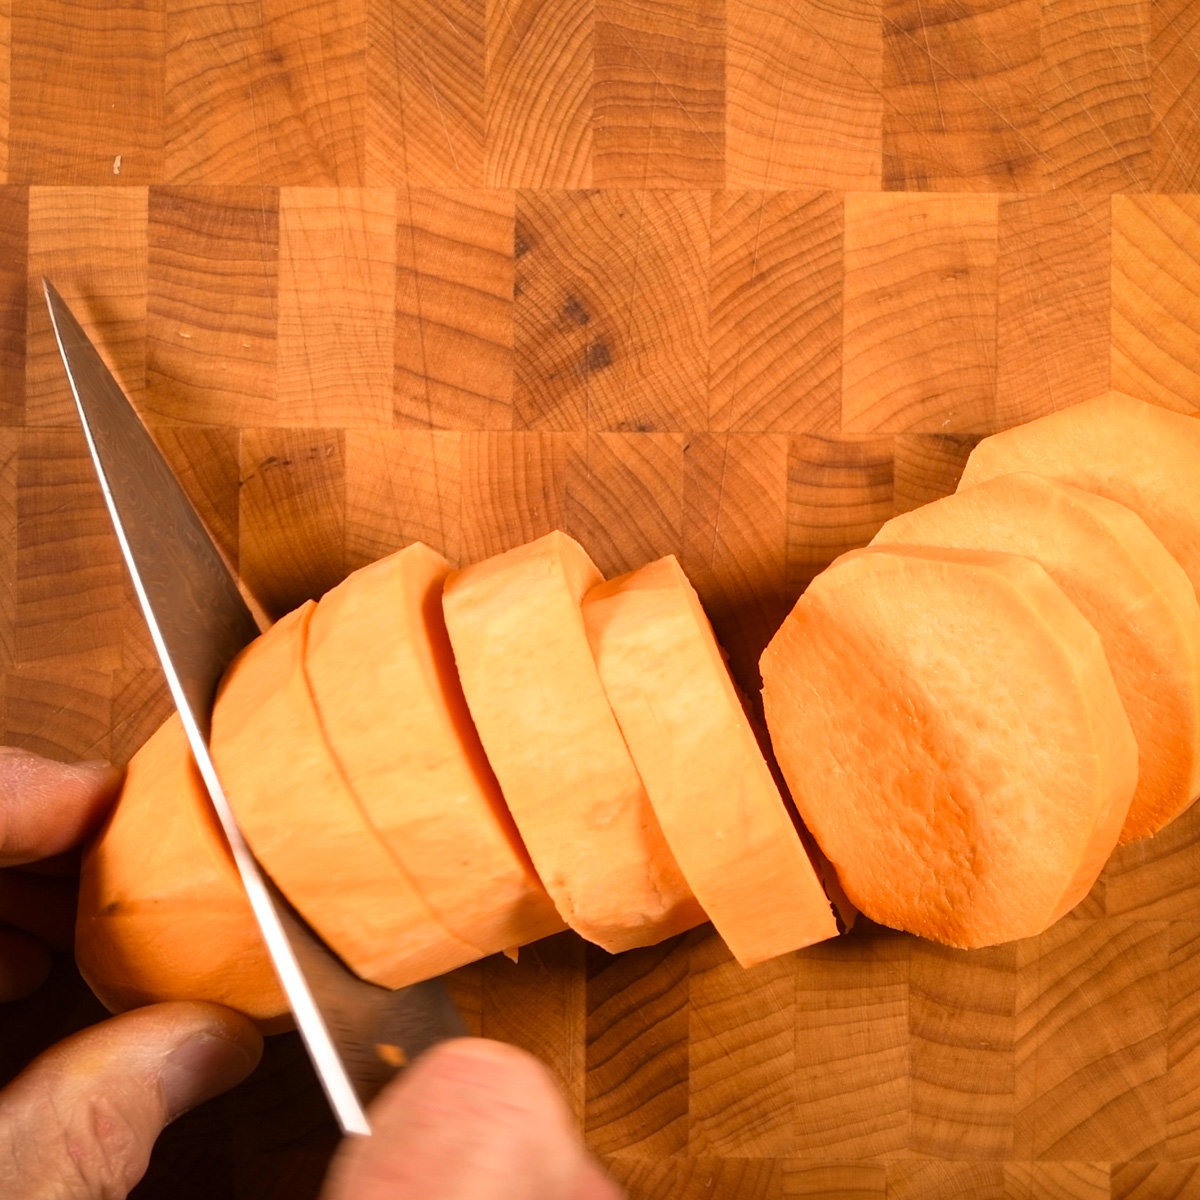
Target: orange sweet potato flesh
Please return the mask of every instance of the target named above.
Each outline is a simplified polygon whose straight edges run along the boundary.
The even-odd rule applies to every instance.
[[[581,610],[583,596],[603,578],[581,546],[563,533],[557,532],[449,575],[442,598],[447,626],[468,706],[509,808],[541,878],[566,923],[584,937],[613,952],[657,942],[705,920],[670,851],[606,697],[588,643]]]
[[[892,519],[876,534],[873,545],[904,543],[1020,553],[1038,561],[1098,631],[1139,747],[1138,783],[1119,841],[1124,843],[1156,832],[1190,805],[1200,791],[1200,605],[1187,575],[1141,518],[1121,504],[1061,482],[1024,472],[992,478]]]
[[[102,1002],[114,1013],[164,1000],[198,999],[228,1005],[250,1016],[266,1032],[278,1032],[292,1025],[287,1003],[279,986],[236,869],[191,756],[180,718],[173,714],[140,749],[129,764],[119,802],[82,859],[75,953],[82,974]]]
[[[426,979],[481,957],[479,949],[455,937],[439,922],[363,812],[327,746],[302,663],[313,601],[279,620],[235,659],[222,683],[213,715],[212,746],[214,761],[240,828],[259,862],[318,935],[360,977],[394,989]]]
[[[1041,566],[1026,557],[994,553],[908,546],[878,546],[845,554],[812,582],[761,657],[766,718],[781,767],[805,823],[834,865],[849,897],[865,915],[878,922],[959,947],[985,946],[1038,934],[1076,904],[1089,890],[1117,840],[1137,781],[1137,748],[1098,635]]]
[[[1056,478],[1126,505],[1140,516],[1181,565],[1200,594],[1200,421],[1113,390],[1103,395],[984,439],[970,455],[958,488],[962,491],[997,475],[1025,471]]]
[[[456,936],[485,955],[531,942],[565,928],[525,852],[474,728],[461,691],[442,612],[442,585],[451,568],[444,558],[419,542],[357,571],[321,599],[311,619],[304,664],[330,748],[365,815],[441,922]]]
[[[740,964],[746,967],[838,934],[833,911],[761,753],[699,598],[673,555],[591,589],[584,598],[583,615],[592,651],[607,695],[669,845],[692,891]]]

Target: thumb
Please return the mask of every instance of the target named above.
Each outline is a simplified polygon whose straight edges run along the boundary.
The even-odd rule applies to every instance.
[[[134,1010],[73,1035],[40,1056],[0,1094],[0,1196],[52,1196],[59,1200],[121,1200],[144,1174],[154,1141],[164,1126],[187,1110],[238,1083],[255,1068],[261,1053],[261,1037],[251,1022],[236,1012],[212,1004],[172,1002]]]
[[[545,1068],[535,1058],[514,1047],[481,1039],[458,1039],[428,1050],[371,1105],[372,1136],[344,1141],[330,1173],[321,1200],[502,1200],[620,1200],[621,1194],[585,1150],[566,1105]]]

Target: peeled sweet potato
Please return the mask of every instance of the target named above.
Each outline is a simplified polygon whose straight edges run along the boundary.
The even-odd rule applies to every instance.
[[[171,715],[129,762],[120,801],[82,859],[75,951],[80,971],[101,1001],[114,1012],[164,1000],[205,999],[241,1010],[269,1033],[290,1027],[290,1015],[233,860],[193,761],[179,715]]]
[[[738,961],[748,966],[836,935],[838,931],[831,907],[764,760],[699,599],[673,555],[590,589],[584,598],[583,615],[591,648],[607,695],[669,845],[691,889]]]
[[[579,543],[558,531],[448,576],[443,599],[447,626],[468,706],[509,808],[543,882],[568,926],[611,952],[651,944],[700,923],[705,917],[671,852],[610,707],[589,646],[581,609],[584,595],[603,578]]]
[[[525,852],[475,730],[460,687],[442,612],[442,586],[451,567],[440,555],[419,542],[355,572],[320,600],[310,622],[304,664],[329,747],[364,816],[442,924],[483,955],[526,944],[565,928]]]
[[[311,601],[283,618],[242,652],[224,677],[213,713],[212,754],[236,819],[257,859],[326,944],[362,977],[392,989],[425,979],[481,957],[483,952],[455,936],[439,922],[400,863],[379,836],[358,803],[327,746],[303,667],[307,630],[315,605]]]
[[[1185,572],[1143,521],[1126,506],[1052,479],[1025,473],[998,476],[889,520],[871,544],[915,544],[1024,554],[1040,563],[1097,630],[1139,747],[1138,783],[1120,838],[1121,843],[1152,834],[1187,808],[1200,792],[1200,604]]]
[[[1025,471],[1058,479],[1124,504],[1139,515],[1181,565],[1200,594],[1200,421],[1113,390],[1103,395],[984,439],[971,453],[958,487],[961,491],[996,475]]]
[[[1024,556],[913,546],[877,546],[845,554],[811,583],[761,657],[766,717],[781,768],[804,821],[834,865],[849,898],[868,918],[958,947],[985,946],[1038,934],[1085,896],[1118,839],[1137,781],[1137,746],[1097,633],[1041,566]]]

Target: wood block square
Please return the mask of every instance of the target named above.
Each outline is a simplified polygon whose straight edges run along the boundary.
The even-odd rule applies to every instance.
[[[277,618],[311,598],[318,598],[345,577],[344,529],[346,484],[344,435],[340,430],[244,429],[241,444],[241,483],[239,513],[239,572],[247,587],[272,617]]]
[[[122,619],[126,604],[124,563],[81,428],[24,430],[20,435],[16,483],[15,663],[43,670],[47,662],[58,663],[67,676],[72,667],[109,673],[121,666]]]
[[[7,673],[4,682],[5,745],[67,762],[91,759],[113,760],[111,745],[113,672],[84,665],[78,659],[65,659],[57,662],[45,661],[17,668]]]
[[[1109,915],[1135,917],[1146,920],[1190,919],[1200,912],[1200,881],[1195,868],[1197,847],[1200,842],[1200,806],[1194,805],[1153,837],[1140,839],[1116,849],[1105,868],[1106,910]]]
[[[17,186],[0,186],[0,425],[19,425],[23,422],[25,402],[25,371],[28,283],[28,189]]]
[[[367,10],[365,133],[365,182],[368,186],[477,187],[484,185],[484,113],[486,0],[403,0],[399,3],[368,1]]]
[[[788,445],[785,436],[767,434],[693,434],[684,444],[683,533],[679,554],[681,564],[700,596],[718,639],[729,655],[729,667],[745,692],[756,695],[762,686],[757,661],[788,609],[787,578],[787,529]]]
[[[996,377],[998,203],[996,195],[898,195],[860,193],[846,196],[844,325],[841,428],[845,432],[987,433],[995,427]]]
[[[1001,200],[999,208],[997,371],[997,425],[1002,428],[1022,423],[1100,394],[1109,388],[1111,229],[1108,198],[1056,192]]]
[[[688,1144],[688,950],[677,937],[662,944],[613,956],[595,947],[588,946],[585,1136],[589,1147],[594,1154],[655,1159],[686,1153]]]
[[[894,190],[925,191],[1007,191],[1038,190],[1040,175],[1038,144],[1040,41],[1040,5],[1038,0],[1002,0],[943,9],[934,20],[919,0],[883,0],[883,188]]]
[[[251,7],[232,0],[169,0],[165,70],[165,177],[172,183],[357,186],[363,184],[364,152],[366,0],[266,0]]]
[[[911,1149],[918,1154],[950,1159],[1004,1160],[1012,1156],[1017,948],[1011,944],[964,952],[915,938],[909,948],[909,994]]]
[[[668,1158],[657,1160],[641,1160],[619,1157],[602,1159],[605,1168],[631,1200],[782,1200],[783,1175],[779,1161],[771,1158],[743,1157]]]
[[[464,565],[507,550],[564,527],[569,464],[573,456],[582,455],[584,434],[547,433],[463,433],[461,447],[462,494],[461,499],[462,540],[459,554]]]
[[[508,429],[512,427],[513,369],[514,193],[502,190],[405,190],[397,193],[394,418],[395,424],[460,429]]]
[[[163,179],[164,122],[162,68],[165,36],[165,5],[123,0],[101,4],[80,3],[76,0],[40,0],[33,4],[11,4],[8,121],[8,181],[37,184],[80,185],[145,184]]]
[[[1109,1186],[1110,1174],[1108,1165],[1103,1163],[1010,1162],[1003,1163],[1005,1200],[1110,1200]]]
[[[487,11],[487,55],[485,97],[486,140],[485,181],[488,186],[526,188],[586,188],[592,186],[593,116],[594,8],[592,0],[563,0],[551,6],[539,0],[493,0]]]
[[[729,0],[727,9],[726,60],[726,186],[740,188],[814,188],[853,191],[880,188],[884,99],[882,88],[882,37],[880,0]]]
[[[611,578],[679,550],[682,535],[683,475],[683,434],[615,434],[591,433],[577,440],[569,457],[564,509],[565,530],[582,543],[605,576]]]
[[[147,188],[43,188],[30,188],[28,248],[28,322],[25,389],[27,425],[79,425],[40,283],[43,274],[56,286],[134,406],[144,411],[147,292]]]
[[[833,193],[718,192],[712,196],[710,277],[709,284],[710,328],[708,407],[709,429],[754,432],[823,433],[837,430],[840,419],[843,259],[843,207],[841,197]]]
[[[725,53],[725,5],[717,0],[653,0],[652,4],[627,0],[596,0],[593,99],[593,176],[596,186],[635,188],[720,187],[724,181]]]
[[[1200,1194],[1200,1164],[1193,1162],[1136,1162],[1114,1163],[1111,1169],[1110,1200],[1186,1200]]]
[[[517,201],[515,311],[515,428],[633,432],[685,431],[705,427],[707,381],[709,204],[696,192],[592,192],[520,194]]]
[[[1060,921],[1044,934],[1018,943],[1016,1076],[1013,1156],[1020,1160],[1103,1161],[1162,1157],[1167,1135],[1168,928],[1163,922],[1108,919]]]
[[[1178,920],[1169,924],[1168,1009],[1167,1155],[1175,1159],[1200,1157],[1200,920]]]
[[[929,1161],[916,1159],[889,1162],[887,1169],[887,1200],[961,1200],[1000,1200],[1004,1195],[1004,1168],[1002,1163]]]
[[[145,411],[149,421],[233,426],[271,424],[275,410],[278,225],[278,190],[271,188],[157,188],[150,189],[148,210],[147,391]]]
[[[554,1077],[577,1124],[582,1125],[585,1111],[584,1096],[586,1025],[585,943],[574,933],[564,932],[521,948],[517,964],[502,955],[494,955],[482,962],[483,985],[481,1035],[521,1047],[538,1057]]]
[[[747,970],[737,964],[716,933],[697,934],[691,948],[689,1022],[690,1056],[689,1089],[689,1147],[692,1157],[770,1157],[794,1154],[793,1124],[800,1071],[795,1055],[796,986],[798,963],[794,955],[786,955]]]
[[[889,437],[865,437],[805,435],[789,439],[787,475],[787,573],[789,595],[798,594],[816,575],[847,550],[866,544],[894,513],[894,478],[893,439]],[[945,475],[940,463],[929,469],[940,481]]]
[[[1148,186],[1150,171],[1150,0],[1047,0],[1041,11],[1041,117],[1039,135],[1043,177],[1047,188],[1105,192],[1142,191]]]
[[[908,1147],[910,1118],[909,1005],[908,972],[911,939],[858,929],[850,935],[807,948],[798,955],[796,981],[794,1153],[804,1159],[866,1160],[904,1152]]]
[[[1150,53],[1151,155],[1149,190],[1160,193],[1200,192],[1200,125],[1194,115],[1200,107],[1200,46],[1195,37],[1195,0],[1158,0],[1151,7]]]
[[[1200,349],[1195,332],[1196,290],[1200,272],[1200,196],[1115,196],[1112,201],[1112,240],[1111,387],[1186,413],[1200,408]]]
[[[894,472],[893,477],[894,514],[903,513],[947,495],[955,490],[971,452],[981,439],[976,435],[897,434],[892,440]]]
[[[391,189],[342,189],[286,188],[280,191],[276,423],[306,427],[360,427],[391,426],[396,305],[396,195]]]
[[[111,728],[109,746],[111,762],[125,765],[144,743],[175,709],[161,668],[157,663],[152,667],[124,665],[113,674],[111,684]]]
[[[812,1162],[803,1159],[786,1161],[783,1166],[783,1200],[887,1200],[887,1173],[885,1164],[876,1162]]]
[[[419,539],[456,565],[460,565],[461,542],[460,495],[461,435],[458,431],[407,430],[350,430],[345,433],[346,514],[345,518],[346,571],[357,569]]]

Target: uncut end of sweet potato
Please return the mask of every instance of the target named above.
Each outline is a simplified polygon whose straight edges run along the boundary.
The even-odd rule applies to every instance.
[[[862,913],[874,921],[964,949],[1036,935],[1085,893],[1111,851],[1136,781],[1137,749],[1097,635],[1039,565],[1017,556],[890,546],[851,552],[811,584],[763,656],[766,714],[780,763],[803,816]]]

